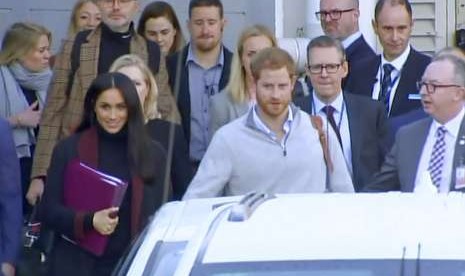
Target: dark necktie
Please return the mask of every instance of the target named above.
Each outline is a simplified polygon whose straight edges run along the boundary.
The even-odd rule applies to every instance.
[[[444,161],[444,157],[446,148],[445,139],[445,135],[447,131],[443,125],[437,129],[436,134],[436,140],[433,146],[432,152],[428,168],[428,170],[430,173],[431,179],[434,185],[439,188],[441,182],[442,176],[442,172]]]
[[[322,108],[323,111],[326,115],[327,119],[329,123],[333,129],[338,139],[339,143],[341,146],[342,149],[342,141],[339,130],[338,126],[337,126],[334,118],[334,114],[335,108],[330,105],[329,105]],[[341,115],[342,117],[342,114]]]
[[[392,84],[391,73],[395,68],[390,64],[387,63],[383,65],[383,77],[381,83],[381,88],[379,98],[380,101],[384,103],[387,116],[389,113],[389,107],[390,93],[392,88],[391,86]]]

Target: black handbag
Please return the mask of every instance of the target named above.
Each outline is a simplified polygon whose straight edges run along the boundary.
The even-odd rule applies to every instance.
[[[38,276],[47,275],[48,265],[47,259],[53,247],[55,233],[43,225],[39,219],[39,209],[40,204],[36,204],[33,209],[31,214],[23,227],[23,243],[21,255],[19,261],[16,266],[16,276]]]

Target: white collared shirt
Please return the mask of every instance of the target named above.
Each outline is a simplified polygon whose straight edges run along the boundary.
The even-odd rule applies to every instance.
[[[259,108],[259,107],[256,103],[253,107],[253,118],[255,125],[271,139],[276,142],[280,144],[283,149],[285,150],[285,144],[291,128],[293,120],[293,116],[292,111],[290,107],[288,107],[288,116],[283,126],[284,135],[280,142],[278,139],[276,133],[269,128],[262,120],[258,114],[257,108]]]
[[[351,141],[349,127],[347,112],[347,108],[344,102],[343,94],[342,90],[339,94],[330,105],[335,109],[333,116],[337,126],[338,126],[341,137],[344,157],[348,168],[351,175],[353,176],[352,160],[351,145]],[[327,118],[325,113],[322,109],[329,104],[324,103],[316,96],[316,92],[314,90],[313,97],[313,101],[314,105],[312,109],[316,115],[320,116],[325,119],[325,123],[328,123]],[[327,124],[327,127],[332,127],[328,124]]]
[[[391,80],[396,80],[392,85],[389,101],[389,112],[391,111],[392,107],[393,100],[398,86],[401,75],[402,69],[409,55],[412,47],[408,45],[404,52],[398,57],[392,61],[388,62],[382,54],[381,57],[381,63],[376,76],[377,80],[373,88],[372,95],[372,99],[378,100],[380,91],[382,78],[384,73],[382,69],[384,65],[388,63],[392,65],[395,69],[391,73]]]
[[[439,192],[444,193],[449,192],[452,173],[455,173],[452,167],[456,141],[462,120],[465,113],[465,109],[464,108],[451,120],[443,125],[446,129],[445,140],[445,147],[446,147],[442,171],[442,175]],[[441,125],[438,121],[433,120],[428,133],[419,162],[415,180],[415,187],[423,184],[425,172],[428,172],[428,168],[434,144],[436,140],[436,131]]]
[[[349,36],[341,42],[345,50],[354,42],[360,37],[362,36],[362,33],[359,31],[357,31]]]

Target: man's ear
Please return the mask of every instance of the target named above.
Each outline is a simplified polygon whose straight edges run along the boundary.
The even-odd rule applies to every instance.
[[[458,100],[463,101],[465,100],[465,87],[459,87],[458,98]]]
[[[374,19],[371,21],[373,29],[376,35],[378,36],[378,28],[377,23]]]
[[[344,62],[342,64],[342,68],[344,71],[344,76],[343,76],[344,78],[347,77],[347,76],[349,72],[349,66],[348,61],[344,60]]]

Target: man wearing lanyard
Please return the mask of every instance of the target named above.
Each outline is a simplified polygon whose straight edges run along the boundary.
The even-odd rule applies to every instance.
[[[325,36],[320,36],[311,41],[307,49],[307,76],[313,84],[313,92],[308,96],[295,98],[294,103],[310,114],[323,116],[334,130],[342,147],[347,166],[352,175],[355,191],[361,191],[380,167],[388,150],[386,145],[387,129],[386,117],[383,104],[366,97],[344,93],[341,88],[342,80],[347,74],[348,66],[341,43],[336,39]]]
[[[397,116],[421,107],[418,91],[415,85],[420,78],[431,59],[427,56],[418,52],[410,46],[409,41],[413,25],[412,14],[412,9],[408,0],[390,1],[392,0],[378,0],[375,9],[375,18],[372,23],[375,31],[383,48],[383,53],[373,58],[366,59],[359,62],[354,63],[352,67],[353,71],[347,80],[345,89],[349,92],[357,94],[366,95],[382,102],[389,117]]]
[[[376,57],[376,54],[367,42],[359,29],[359,18],[360,14],[359,5],[359,0],[320,0],[320,9],[315,14],[316,18],[320,21],[321,27],[325,35],[327,35],[340,41],[344,48],[346,55],[346,59],[349,66],[349,71],[347,77],[351,74],[352,70],[351,65],[358,60]],[[300,79],[296,84],[295,91],[295,95],[300,95],[307,94],[307,91],[311,91],[313,88],[309,78],[305,77],[304,79]],[[343,89],[344,87],[344,80],[343,82]]]
[[[437,56],[427,68],[421,80],[417,84],[420,92],[423,109],[430,116],[405,126],[398,131],[393,148],[386,157],[385,162],[373,181],[364,190],[373,192],[399,190],[403,192],[412,192],[431,193],[455,191],[465,191],[465,165],[463,159],[465,155],[465,111],[464,106],[465,84],[465,63],[463,59],[449,54]]]
[[[210,118],[209,103],[210,97],[221,91],[226,85],[229,79],[232,54],[222,43],[223,32],[226,22],[224,15],[223,6],[221,0],[191,0],[189,4],[189,15],[188,26],[191,38],[190,42],[183,50],[168,57],[167,64],[170,80],[170,84],[176,96],[184,131],[189,147],[190,159],[194,174],[207,148],[210,139],[209,132],[209,122]]]

